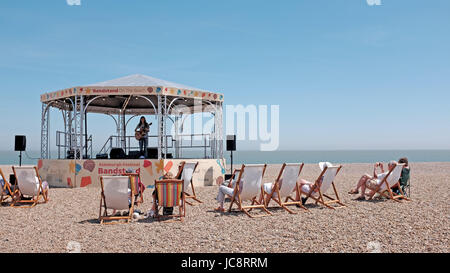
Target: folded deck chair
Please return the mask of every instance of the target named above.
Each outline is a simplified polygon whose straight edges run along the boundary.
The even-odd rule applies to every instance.
[[[306,195],[307,198],[310,198],[316,201],[316,204],[320,203],[321,204],[328,208],[333,209],[345,207],[345,206],[340,199],[334,182],[335,178],[342,168],[342,166],[325,166],[323,170],[316,181],[310,188],[309,192],[305,192],[304,189],[300,189],[302,194]],[[332,186],[334,193],[335,197],[334,198],[326,194],[331,186]],[[340,205],[336,207],[330,205],[337,204]]]
[[[411,201],[405,195],[400,185],[399,181],[405,164],[397,164],[384,178],[378,185],[375,189],[371,189],[373,193],[369,195],[369,199],[372,199],[376,193],[380,194],[382,196],[386,197],[395,201],[400,202],[400,199]],[[396,194],[390,189],[395,186],[399,186],[398,187],[400,194]]]
[[[182,179],[184,184],[183,186],[183,190],[185,194],[185,199],[192,199],[199,203],[204,203],[198,199],[196,195],[194,186],[193,181],[193,175],[197,168],[199,163],[198,162],[192,163],[185,163],[184,161],[184,163],[181,175],[181,181]],[[193,194],[188,194],[189,188],[190,186],[192,193]],[[193,206],[193,204],[187,201],[186,202],[186,203],[192,206]]]
[[[401,186],[401,190],[403,191],[403,194],[409,198],[411,198],[410,189],[411,189],[410,172],[411,172],[410,168],[403,168],[400,179],[399,181]]]
[[[131,181],[129,182],[134,184],[134,186],[135,206],[139,206],[140,204],[144,203],[144,198],[143,194],[145,189],[145,186],[143,186],[140,174],[138,173],[127,173],[123,175],[126,176],[128,176],[130,180]]]
[[[13,200],[12,199],[13,193],[14,192],[11,188],[11,186],[7,179],[6,178],[1,168],[0,169],[0,179],[3,179],[4,183],[3,187],[1,187],[0,192],[1,190],[0,201],[0,205],[2,205],[9,199]]]
[[[297,182],[305,163],[291,164],[284,163],[281,168],[280,172],[277,178],[273,184],[272,183],[264,184],[269,187],[264,187],[264,193],[265,197],[266,207],[268,207],[271,200],[275,201],[277,204],[291,214],[297,214],[287,207],[288,206],[297,205],[306,210],[301,201],[293,199],[291,195],[295,192],[297,193],[297,197],[301,195],[299,186]]]
[[[171,179],[166,180],[155,181],[155,185],[157,193],[158,199],[158,204],[157,211],[162,207],[167,208],[172,208],[179,207],[179,214],[175,215],[169,215],[161,216],[158,212],[155,217],[161,222],[161,218],[178,218],[179,221],[182,221],[185,216],[185,194],[183,190],[183,180]]]
[[[44,203],[48,202],[47,196],[48,192],[48,189],[44,189],[43,186],[42,180],[38,172],[37,167],[16,167],[12,166],[13,172],[16,178],[16,188],[13,194],[19,197],[14,199],[11,205],[12,207],[16,207],[23,204],[32,204],[27,206],[19,206],[29,208],[33,207],[37,204],[42,196]]]
[[[135,183],[130,183],[130,176],[100,176],[101,190],[101,196],[100,205],[99,220],[101,224],[112,224],[121,223],[116,220],[124,220],[128,223],[130,222],[133,216],[134,210],[135,197],[133,193],[135,192]],[[108,209],[116,211],[121,211],[128,210],[128,215],[124,216],[117,216],[108,214]],[[105,223],[105,221],[116,221],[112,222]]]
[[[264,203],[262,200],[263,196],[263,187],[262,182],[263,178],[266,168],[267,164],[251,165],[247,165],[243,164],[240,173],[235,185],[233,194],[228,212],[232,212],[233,205],[236,204],[239,210],[243,212],[248,216],[252,218],[265,216],[272,215],[266,208]],[[254,209],[260,209],[267,213],[267,215],[252,216],[249,212]],[[251,205],[244,206],[243,203],[245,201],[252,201]]]

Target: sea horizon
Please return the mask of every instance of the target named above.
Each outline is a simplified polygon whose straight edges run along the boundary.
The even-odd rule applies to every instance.
[[[450,162],[450,149],[428,149],[406,150],[352,150],[296,150],[290,151],[282,150],[266,152],[261,151],[243,150],[233,152],[233,164],[259,164],[263,163],[272,164],[281,164],[287,162],[303,162],[309,164],[323,161],[327,161],[335,163],[371,163],[380,161],[385,162],[392,160],[397,160],[402,157],[407,157],[410,162]],[[12,151],[0,151],[0,165],[15,165],[19,164],[19,153]],[[22,155],[22,164],[37,164],[40,152],[38,151],[28,151]],[[196,152],[188,151],[183,153],[183,158],[202,158],[202,152]],[[224,157],[228,164],[231,164],[230,152],[224,150]],[[52,152],[52,159],[57,159],[57,152]]]

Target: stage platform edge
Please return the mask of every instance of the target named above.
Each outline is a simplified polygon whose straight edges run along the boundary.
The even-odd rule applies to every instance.
[[[154,188],[154,181],[160,179],[164,173],[170,172],[176,176],[179,164],[183,161],[190,162],[200,162],[193,179],[195,187],[213,186],[223,181],[226,168],[226,163],[225,159],[167,159],[159,160],[155,159],[99,160],[95,159],[89,160],[41,160],[38,161],[39,173],[43,180],[48,182],[50,187],[59,188],[100,187],[99,177],[103,175],[119,175],[129,170],[140,172],[143,183],[148,188]]]

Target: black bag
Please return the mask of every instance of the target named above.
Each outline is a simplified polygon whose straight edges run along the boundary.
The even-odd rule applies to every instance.
[[[163,215],[165,216],[169,215],[173,215],[173,212],[174,208],[172,207],[164,207],[163,210]]]

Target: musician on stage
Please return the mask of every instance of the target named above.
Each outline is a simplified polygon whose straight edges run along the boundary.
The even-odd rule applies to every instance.
[[[146,158],[148,157],[148,153],[147,149],[148,145],[148,134],[150,130],[150,126],[151,124],[147,123],[146,118],[142,116],[139,123],[136,128],[135,131],[136,135],[136,139],[139,140],[139,145],[141,156],[143,156]]]

